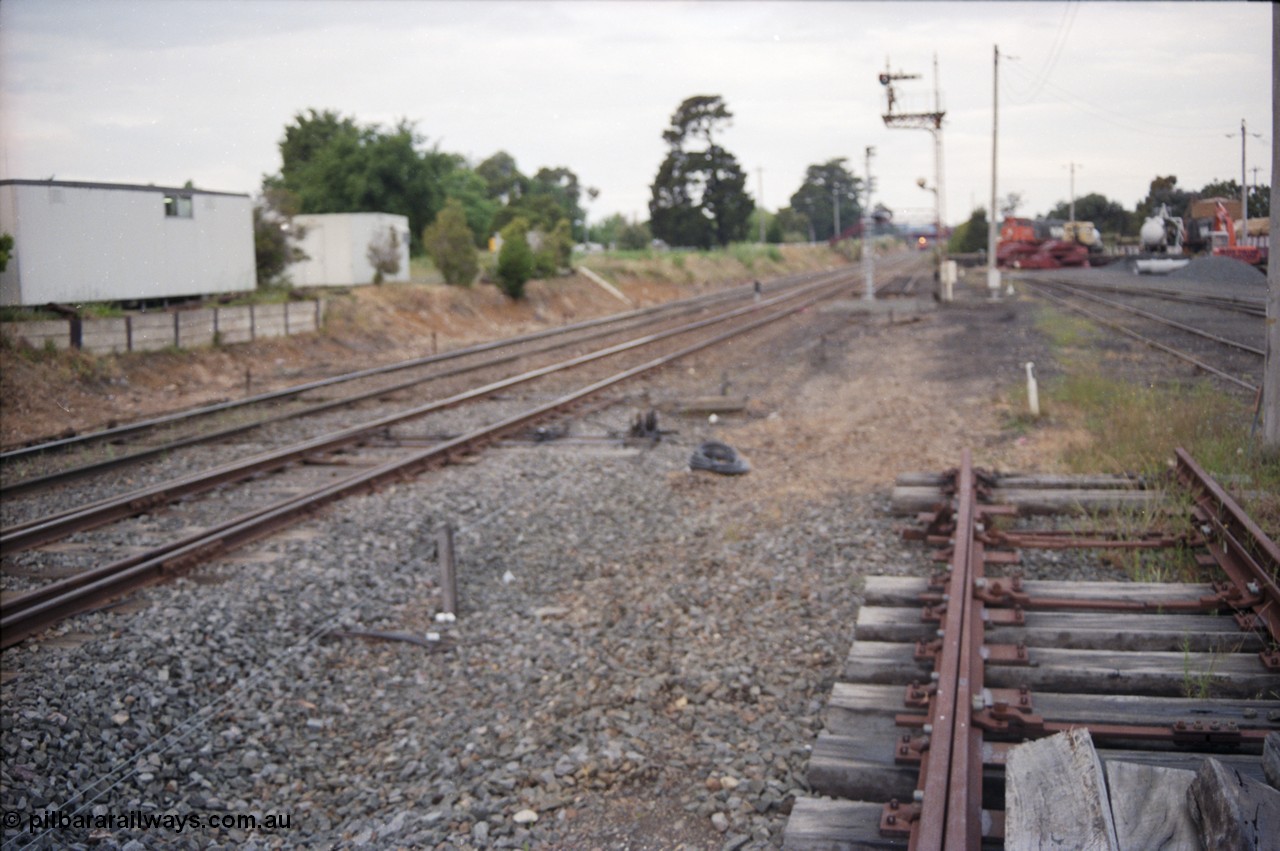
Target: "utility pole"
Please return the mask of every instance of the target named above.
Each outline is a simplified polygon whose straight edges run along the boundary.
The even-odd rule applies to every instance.
[[[1000,287],[1000,274],[996,264],[996,242],[999,226],[997,203],[997,161],[998,139],[998,82],[999,50],[997,44],[994,48],[993,61],[993,119],[991,185],[988,237],[988,257],[987,280],[989,295],[992,299],[998,298]]]
[[[833,238],[838,239],[841,233],[840,222],[840,213],[838,187],[833,185],[832,189],[833,203]]]
[[[758,166],[758,189],[760,198],[759,211],[759,240],[761,244],[765,244],[765,223],[763,197],[763,168]]]
[[[864,300],[873,302],[875,297],[874,278],[874,263],[873,254],[871,201],[873,184],[871,172],[871,159],[874,153],[874,147],[866,146],[865,153],[866,188],[862,222],[862,264],[864,275]]]
[[[1075,169],[1079,164],[1072,162],[1068,165],[1070,172],[1070,190],[1069,213],[1069,221],[1076,222],[1075,209],[1075,196],[1074,179]]]
[[[1248,192],[1246,180],[1246,142],[1249,135],[1246,129],[1246,121],[1242,117],[1240,130],[1241,146],[1241,194],[1242,210],[1241,214],[1242,222],[1242,238],[1247,240],[1248,234]],[[1253,133],[1254,138],[1261,138],[1261,133]],[[1235,134],[1227,134],[1227,138],[1234,138]]]

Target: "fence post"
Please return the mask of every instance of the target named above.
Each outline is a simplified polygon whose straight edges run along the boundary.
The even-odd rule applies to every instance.
[[[457,606],[456,573],[455,568],[454,531],[452,525],[446,523],[437,530],[437,557],[440,568],[440,579],[442,598],[441,611],[451,614],[456,614]]]

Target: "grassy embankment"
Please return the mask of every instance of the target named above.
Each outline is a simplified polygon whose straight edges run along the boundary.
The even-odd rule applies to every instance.
[[[1042,419],[1034,423],[1023,415],[1010,424],[1014,428],[1065,427],[1085,437],[1065,443],[1059,462],[1064,469],[1078,473],[1131,472],[1156,480],[1169,476],[1176,448],[1183,448],[1219,481],[1270,536],[1280,534],[1280,457],[1260,447],[1255,399],[1207,376],[1181,380],[1149,380],[1140,362],[1099,344],[1109,333],[1075,316],[1047,306],[1041,307],[1036,326],[1049,341],[1061,374],[1040,384]],[[1196,573],[1190,552],[1172,560],[1131,551],[1126,557],[1135,579],[1192,579]],[[1167,517],[1186,518],[1191,501],[1175,487],[1169,487],[1162,512],[1107,519],[1107,524],[1138,532],[1156,528]],[[1026,410],[1026,387],[1011,390],[1011,404],[1015,410]]]

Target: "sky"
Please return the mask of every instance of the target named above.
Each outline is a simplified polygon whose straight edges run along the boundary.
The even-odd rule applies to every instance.
[[[1071,196],[1098,192],[1132,209],[1156,175],[1177,175],[1179,187],[1194,190],[1215,179],[1241,179],[1241,121],[1245,122],[1247,181],[1271,184],[1271,7],[1263,2],[780,2],[595,0],[498,2],[449,0],[0,0],[0,178],[176,185],[258,194],[263,176],[280,170],[279,140],[296,115],[314,107],[385,127],[407,117],[431,145],[477,164],[498,151],[508,151],[524,174],[564,165],[601,193],[587,208],[592,221],[614,213],[645,221],[651,184],[667,151],[661,135],[680,103],[693,95],[721,95],[734,117],[719,140],[749,175],[748,193],[771,212],[787,205],[812,165],[843,157],[851,173],[864,178],[868,145],[875,197],[901,220],[931,221],[936,183],[934,138],[927,130],[885,127],[886,93],[877,76],[887,68],[921,77],[896,83],[897,111],[931,112],[941,105],[944,219],[957,224],[991,197],[993,115],[998,118],[997,194],[1020,193],[1023,216],[1043,213]],[[1001,54],[998,85],[992,85],[995,47]]]

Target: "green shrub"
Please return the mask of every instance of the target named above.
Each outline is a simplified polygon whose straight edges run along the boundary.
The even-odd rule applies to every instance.
[[[447,284],[469,286],[479,272],[474,245],[474,235],[466,222],[466,211],[461,202],[450,198],[432,224],[424,230],[423,243]]]
[[[499,254],[496,272],[500,288],[512,299],[519,299],[523,297],[525,283],[534,275],[535,259],[527,238],[529,226],[527,220],[518,216],[501,231],[502,245]]]

